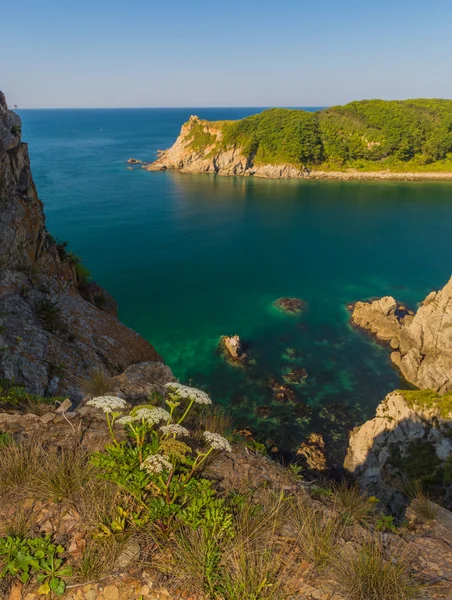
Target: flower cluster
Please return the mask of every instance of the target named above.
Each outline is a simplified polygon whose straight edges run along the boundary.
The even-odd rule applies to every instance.
[[[164,434],[170,435],[174,435],[182,437],[188,437],[189,435],[189,431],[184,427],[178,424],[168,424],[170,425],[165,425],[160,427],[160,431]]]
[[[164,386],[172,392],[175,393],[179,398],[188,400],[201,405],[211,405],[212,402],[209,396],[204,392],[196,388],[186,386],[177,382],[169,382]]]
[[[159,423],[163,421],[168,422],[171,418],[169,412],[162,408],[157,407],[155,408],[139,408],[131,413],[130,415],[120,418],[117,422],[123,425],[130,424],[135,422],[139,422],[144,420],[148,425],[154,425]]]
[[[173,468],[172,464],[165,457],[160,454],[154,454],[146,458],[141,464],[140,468],[146,470],[146,472],[152,475],[155,474],[159,474],[163,472],[172,472]]]
[[[228,440],[219,434],[207,431],[203,433],[204,440],[205,439],[212,449],[221,450],[228,452],[232,452],[232,448]]]
[[[86,405],[92,406],[101,410],[106,414],[118,411],[124,410],[126,407],[126,402],[121,398],[113,396],[99,396],[101,397],[96,397],[88,401]]]

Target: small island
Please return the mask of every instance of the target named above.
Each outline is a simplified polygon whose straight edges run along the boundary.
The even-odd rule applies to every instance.
[[[452,121],[452,100],[440,99],[417,99],[398,101],[368,100],[358,101],[313,112],[280,108],[270,109],[237,121],[220,121],[212,122],[193,116],[182,126],[181,133],[172,147],[165,151],[159,151],[157,160],[143,168],[150,171],[172,169],[192,173],[212,173],[220,175],[237,175],[267,178],[358,179],[452,179],[452,133],[449,126]]]

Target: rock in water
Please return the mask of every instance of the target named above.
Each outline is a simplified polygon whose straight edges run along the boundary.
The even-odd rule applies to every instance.
[[[242,344],[239,336],[235,335],[233,336],[223,336],[220,338],[219,347],[221,353],[225,356],[226,360],[232,364],[237,365],[243,365],[248,362],[248,358],[247,354],[243,352]]]
[[[116,316],[116,304],[106,292],[81,276],[80,270],[65,250],[64,244],[58,244],[46,230],[43,209],[32,178],[27,145],[21,141],[21,121],[18,115],[8,109],[4,95],[0,92],[0,329],[2,351],[0,355],[0,377],[24,384],[30,392],[41,394],[54,393],[79,398],[79,378],[86,378],[93,369],[103,367],[113,373],[119,373],[131,364],[143,361],[161,361],[160,357],[149,343],[119,322]]]
[[[387,297],[371,302],[358,302],[353,306],[352,321],[359,326],[369,330],[382,340],[389,341],[392,348],[396,351],[391,354],[391,360],[398,366],[406,380],[423,389],[430,389],[443,393],[452,390],[452,278],[439,292],[431,292],[414,315],[407,311],[402,311],[393,297]]]
[[[273,304],[276,308],[284,312],[289,314],[294,315],[300,314],[307,305],[305,301],[299,298],[287,297],[283,297],[276,300]]]

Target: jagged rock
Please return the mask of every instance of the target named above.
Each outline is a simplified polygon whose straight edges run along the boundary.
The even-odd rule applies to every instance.
[[[80,399],[79,378],[88,376],[92,369],[104,366],[110,373],[119,373],[131,364],[143,361],[162,361],[151,345],[137,334],[119,322],[116,316],[116,305],[109,295],[96,284],[81,281],[74,266],[62,256],[61,249],[46,230],[42,203],[38,197],[31,173],[27,145],[21,141],[21,119],[12,111],[8,110],[4,96],[0,92],[0,296],[1,334],[0,377],[23,383],[29,391],[41,394],[65,394],[74,399]]]
[[[355,324],[374,333],[378,339],[388,341],[397,340],[398,334],[401,327],[400,321],[396,316],[397,304],[396,300],[391,296],[387,296],[371,302],[357,302],[353,305],[352,320]]]
[[[239,365],[245,365],[248,361],[248,355],[243,352],[242,344],[239,336],[235,335],[233,336],[222,336],[220,339],[219,346],[220,352],[225,356],[226,360],[232,364]]]
[[[308,441],[302,443],[297,451],[297,455],[303,456],[305,458],[308,468],[315,471],[325,471],[327,467],[327,463],[325,455],[325,443],[321,434],[311,433],[309,436]]]
[[[403,467],[405,457],[416,452],[417,443],[421,442],[421,448],[431,448],[430,457],[437,467],[452,455],[452,442],[450,438],[452,411],[446,414],[441,404],[441,396],[438,396],[437,404],[422,404],[422,392],[408,391],[396,391],[387,395],[377,408],[376,417],[351,431],[347,454],[343,466],[354,475],[364,490],[380,499],[383,504],[388,505],[393,512],[399,513],[406,504],[407,498],[403,492],[410,480]],[[418,454],[417,460],[426,460]],[[418,394],[421,401],[415,402]],[[417,465],[422,470],[422,464]]]
[[[452,278],[439,292],[431,292],[414,315],[400,311],[400,307],[392,297],[386,297],[373,302],[358,302],[353,306],[352,321],[361,327],[368,329],[380,339],[390,341],[392,348],[398,351],[391,354],[391,358],[407,380],[422,389],[430,389],[443,393],[452,390]]]

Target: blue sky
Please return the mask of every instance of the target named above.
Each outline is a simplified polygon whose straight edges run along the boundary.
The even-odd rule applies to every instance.
[[[260,106],[313,106],[338,104],[362,98],[452,97],[452,0],[360,0],[325,0],[321,2],[298,0],[231,0],[227,2],[167,0],[140,2],[109,0],[0,0],[2,28],[0,39],[0,84],[10,103],[24,107]]]

